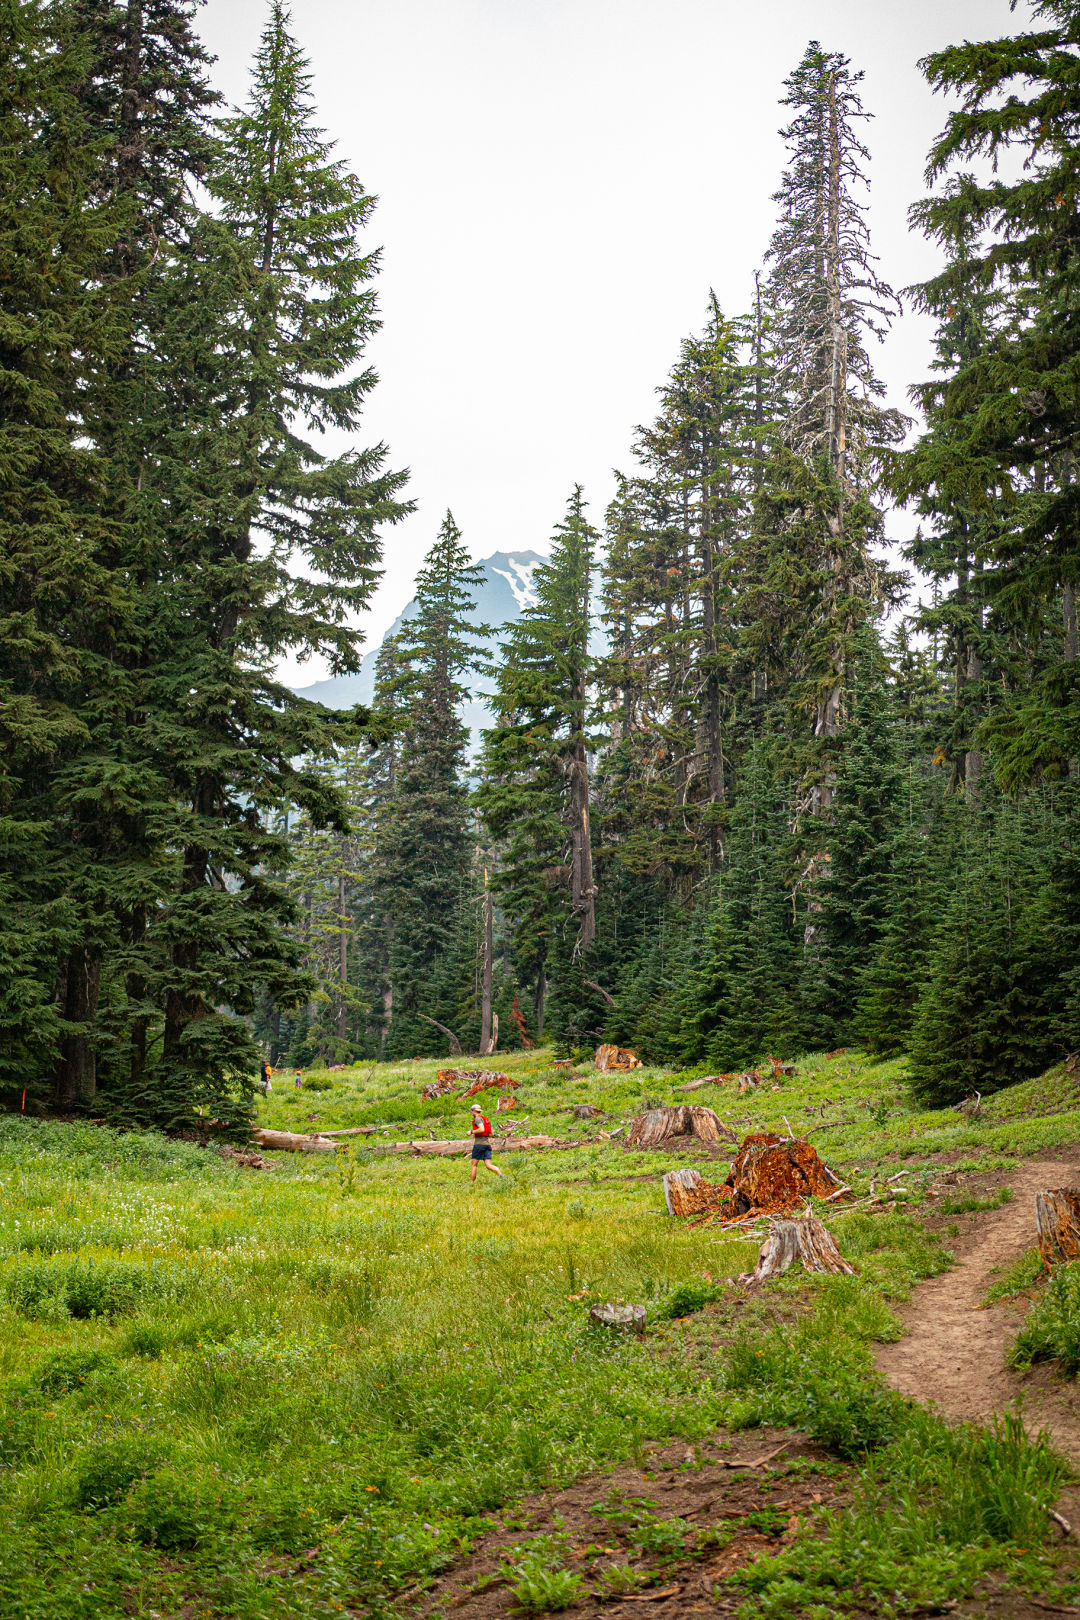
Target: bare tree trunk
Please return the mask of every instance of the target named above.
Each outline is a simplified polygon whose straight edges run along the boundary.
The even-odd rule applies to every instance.
[[[346,900],[344,867],[342,866],[338,880],[338,900],[341,929],[339,939],[339,969],[340,995],[337,1016],[337,1033],[339,1040],[345,1041],[347,1035],[348,945],[348,934],[345,915],[345,904]]]
[[[96,1052],[93,1044],[90,1027],[96,1017],[100,990],[101,962],[99,953],[87,947],[76,947],[67,956],[60,973],[60,1011],[65,1022],[74,1026],[63,1038],[55,1075],[54,1092],[56,1103],[61,1106],[91,1102],[96,1093]]]
[[[482,1054],[488,1052],[491,1040],[493,950],[493,906],[491,892],[488,886],[488,875],[485,868],[485,885],[483,901],[483,928],[480,1049]]]
[[[1064,661],[1075,662],[1080,654],[1080,640],[1078,640],[1078,625],[1075,587],[1070,583],[1066,583],[1063,588],[1064,652]]]
[[[574,740],[570,766],[570,807],[572,850],[572,908],[580,921],[580,946],[587,949],[595,940],[595,888],[593,877],[589,815],[589,783],[587,758],[584,738],[579,736]]]

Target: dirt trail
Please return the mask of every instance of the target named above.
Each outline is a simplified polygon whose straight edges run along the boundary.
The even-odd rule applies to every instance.
[[[1045,1367],[1024,1375],[1009,1371],[1005,1364],[1006,1351],[1031,1303],[1025,1296],[988,1309],[980,1308],[998,1270],[1018,1258],[1035,1240],[1033,1194],[1047,1188],[1080,1184],[1080,1151],[1073,1148],[1060,1158],[1023,1162],[1001,1179],[1014,1190],[1011,1202],[996,1210],[958,1218],[962,1232],[948,1241],[958,1260],[953,1269],[919,1286],[910,1304],[900,1311],[907,1333],[898,1343],[878,1347],[876,1364],[899,1392],[936,1404],[943,1414],[959,1420],[985,1421],[1009,1408],[1022,1394],[1025,1425],[1033,1433],[1044,1427],[1058,1448],[1080,1470],[1080,1389]]]

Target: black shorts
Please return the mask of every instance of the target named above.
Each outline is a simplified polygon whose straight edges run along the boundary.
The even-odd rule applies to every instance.
[[[471,1158],[480,1161],[491,1159],[492,1155],[492,1147],[489,1142],[479,1141],[475,1141],[472,1148]]]

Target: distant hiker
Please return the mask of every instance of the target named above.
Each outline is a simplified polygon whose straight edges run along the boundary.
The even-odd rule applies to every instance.
[[[499,1177],[503,1172],[493,1165],[491,1140],[492,1136],[492,1127],[490,1121],[483,1113],[480,1104],[476,1103],[472,1105],[471,1131],[473,1139],[470,1181],[475,1182],[478,1162],[484,1162],[488,1170]]]
[[[264,1059],[260,1068],[260,1076],[259,1085],[264,1095],[268,1093],[272,1092],[272,1072],[271,1067],[268,1061]]]
[[[296,1071],[294,1085],[297,1090],[302,1089],[302,1075],[299,1069]]]

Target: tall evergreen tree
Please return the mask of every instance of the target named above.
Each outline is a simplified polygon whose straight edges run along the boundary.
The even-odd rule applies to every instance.
[[[382,803],[379,821],[380,882],[376,909],[392,921],[392,935],[387,944],[387,971],[391,1013],[386,1051],[398,1056],[445,1049],[445,1040],[427,1019],[445,1021],[432,1003],[431,986],[437,965],[455,942],[459,910],[466,904],[470,886],[469,800],[465,781],[469,738],[459,710],[472,689],[466,678],[486,668],[486,658],[480,645],[488,627],[470,621],[482,572],[472,563],[449,511],[415,583],[416,612],[399,634],[395,651],[400,735],[393,790]]]
[[[879,276],[870,250],[865,201],[868,153],[857,132],[866,117],[857,88],[863,75],[852,72],[848,59],[813,42],[789,80],[783,104],[793,108],[793,120],[783,132],[790,161],[775,199],[781,214],[767,254],[770,270],[765,296],[773,313],[777,387],[781,394],[785,441],[801,462],[819,468],[818,479],[831,488],[805,511],[819,531],[814,549],[822,576],[815,611],[828,647],[829,669],[820,675],[813,730],[819,738],[836,737],[841,723],[844,691],[861,617],[848,610],[853,599],[873,603],[875,573],[869,545],[880,534],[880,519],[867,502],[880,449],[903,435],[904,418],[879,403],[884,389],[874,373],[866,346],[869,337],[880,337],[898,306],[895,295]],[[814,788],[816,807],[827,810],[830,788],[825,778]],[[773,543],[784,547],[782,531]]]
[[[477,796],[485,822],[503,852],[497,887],[521,941],[521,967],[532,974],[537,1026],[543,1025],[546,987],[556,965],[564,976],[563,1015],[578,1030],[582,1006],[597,1014],[596,996],[584,982],[596,931],[596,899],[590,819],[589,756],[592,740],[590,713],[594,660],[590,647],[591,604],[597,534],[587,520],[581,486],[571,495],[565,520],[555,529],[550,559],[533,574],[537,599],[511,628],[504,646],[492,704],[497,726],[484,734],[484,777]]]
[[[378,261],[357,242],[373,203],[314,127],[306,66],[281,5],[274,4],[256,57],[248,107],[221,122],[208,187],[218,210],[199,219],[188,252],[175,256],[161,285],[157,414],[163,430],[143,483],[163,509],[168,571],[145,586],[151,630],[160,653],[143,683],[158,765],[165,771],[172,805],[165,842],[180,853],[171,890],[153,915],[148,936],[147,998],[159,1011],[160,1051],[144,1089],[165,1118],[188,1105],[201,1086],[221,1090],[252,1059],[245,1025],[230,1014],[249,1014],[263,984],[281,1007],[307,997],[288,929],[289,904],[273,880],[288,852],[267,818],[282,801],[294,804],[318,825],[346,827],[338,790],[295,760],[322,756],[356,724],[298,698],[267,674],[273,659],[322,652],[335,672],[358,666],[358,639],[348,615],[367,601],[377,576],[379,526],[402,516],[402,475],[385,470],[385,447],[327,455],[300,431],[355,433],[374,376],[357,365],[377,321],[370,283]]]
[[[0,15],[0,665],[0,824],[3,830],[0,882],[5,918],[0,1006],[0,1072],[32,1084],[58,1060],[61,1104],[92,1097],[96,1070],[87,1027],[96,1007],[102,952],[111,941],[110,919],[95,912],[92,893],[103,851],[89,849],[81,835],[86,809],[61,783],[82,765],[93,744],[93,703],[110,676],[110,638],[131,622],[131,604],[123,578],[109,562],[111,539],[104,463],[89,434],[86,412],[123,331],[115,303],[96,272],[119,239],[123,216],[112,200],[93,203],[98,155],[76,92],[88,65],[83,41],[62,9],[37,3],[7,4]]]
[[[964,307],[994,291],[1018,312],[990,349],[964,357],[941,392],[940,416],[950,425],[947,456],[939,434],[930,454],[914,452],[900,478],[904,494],[933,488],[956,505],[1009,506],[1026,484],[1040,497],[1015,505],[1015,518],[991,536],[988,551],[1000,568],[999,597],[1011,617],[1035,621],[1053,616],[1060,627],[1056,654],[992,724],[999,768],[1014,785],[1045,769],[1061,771],[1080,753],[1080,665],[1075,596],[1080,578],[1080,483],[1076,480],[1080,415],[1076,306],[1080,275],[1077,222],[1080,211],[1080,176],[1075,162],[1080,95],[1075,66],[1080,20],[1075,0],[1034,0],[1035,27],[1010,38],[959,45],[934,53],[922,64],[931,86],[963,98],[930,152],[929,183],[975,158],[994,160],[985,181],[964,172],[913,211],[915,220],[950,252],[947,264],[918,294],[925,308]],[[1024,160],[1001,171],[998,161],[1008,154]]]

